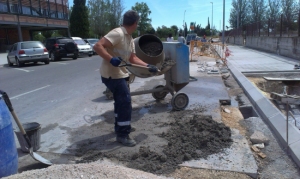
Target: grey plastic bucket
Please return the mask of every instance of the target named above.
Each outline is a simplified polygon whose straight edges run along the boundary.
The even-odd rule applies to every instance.
[[[26,133],[29,138],[31,142],[31,146],[32,146],[34,152],[38,150],[40,147],[40,142],[41,134],[40,132],[41,126],[39,123],[35,122],[30,122],[32,123],[26,123],[22,124],[23,127],[26,132]],[[21,147],[21,151],[29,153],[28,146],[28,145],[21,131],[15,131],[17,137]]]

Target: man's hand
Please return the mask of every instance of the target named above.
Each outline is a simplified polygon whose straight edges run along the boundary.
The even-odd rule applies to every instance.
[[[149,64],[147,65],[149,72],[155,73],[158,72],[158,68],[154,65]]]
[[[120,64],[122,59],[119,57],[115,57],[111,58],[110,62],[113,66],[118,67]]]

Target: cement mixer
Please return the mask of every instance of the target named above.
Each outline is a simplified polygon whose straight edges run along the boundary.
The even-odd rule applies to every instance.
[[[189,102],[188,96],[184,93],[176,93],[186,86],[189,82],[189,51],[188,46],[178,42],[166,42],[162,43],[160,39],[156,36],[147,34],[134,39],[136,53],[137,57],[138,57],[146,63],[157,66],[160,71],[158,73],[154,74],[150,72],[144,68],[138,68],[129,65],[126,67],[131,74],[130,82],[133,82],[134,78],[133,75],[142,78],[146,78],[150,77],[164,74],[164,78],[166,81],[166,85],[159,85],[150,90],[139,91],[131,92],[131,96],[146,94],[152,93],[152,95],[156,100],[160,100],[164,99],[169,92],[172,96],[171,105],[174,110],[182,110],[186,108]],[[105,93],[107,97],[112,96],[112,94],[110,94],[106,91]]]

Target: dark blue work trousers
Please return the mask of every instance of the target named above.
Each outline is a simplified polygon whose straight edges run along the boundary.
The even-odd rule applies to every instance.
[[[129,88],[127,84],[128,78],[115,79],[107,78],[102,77],[102,81],[106,86],[113,94],[114,100],[115,126],[115,131],[118,137],[126,137],[130,133],[131,127],[131,117],[132,109],[130,92]]]

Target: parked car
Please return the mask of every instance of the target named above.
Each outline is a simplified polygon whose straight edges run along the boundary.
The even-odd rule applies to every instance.
[[[52,37],[47,39],[46,40],[45,45],[47,49],[49,52],[49,56],[52,61],[56,61],[61,59],[62,58],[70,58],[77,59],[78,57],[78,50],[77,46],[72,38],[66,37]]]
[[[197,35],[198,34],[193,33],[191,34],[187,34],[186,39],[186,45],[189,45],[191,40],[195,40],[195,39]]]
[[[82,40],[86,41],[85,42],[89,44],[93,51],[93,54],[97,54],[96,53],[93,48],[93,47],[99,40],[100,39],[91,38],[87,38]]]
[[[7,62],[10,67],[14,64],[15,64],[20,67],[25,63],[32,62],[36,63],[40,62],[44,62],[45,64],[49,64],[49,56],[48,51],[42,43],[38,41],[25,41],[21,42],[18,42],[12,45],[12,46],[8,52],[7,57]]]
[[[88,55],[89,57],[93,55],[93,51],[90,45],[83,40],[82,38],[78,37],[72,37],[72,38],[75,42],[77,45],[79,51],[79,55],[81,56],[84,55]]]

